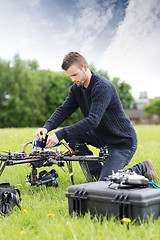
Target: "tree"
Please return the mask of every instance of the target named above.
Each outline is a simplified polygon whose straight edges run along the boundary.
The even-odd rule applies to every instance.
[[[9,73],[9,62],[5,62],[1,60],[0,61],[0,109],[2,109],[5,103],[6,98],[8,98],[8,90],[7,88],[10,74]]]
[[[156,98],[150,100],[150,103],[144,106],[143,109],[148,115],[150,115],[155,114],[160,115],[160,97],[156,97]]]
[[[3,66],[1,70],[2,75],[0,77],[0,83],[1,96],[3,96],[3,101],[1,101],[0,112],[0,127],[23,127],[30,126],[28,127],[36,126],[40,123],[45,119],[41,112],[45,107],[45,103],[41,97],[40,97],[43,93],[37,81],[35,69],[28,69],[28,63],[20,59],[19,55],[15,55],[13,63],[11,67],[9,63],[3,63]],[[6,83],[5,85],[2,83]]]
[[[43,72],[44,73],[39,76],[43,78],[43,83],[46,85],[43,87],[42,85],[42,89],[45,87],[46,92],[45,93],[45,101],[47,105],[46,110],[47,108],[46,116],[46,120],[50,117],[53,112],[62,104],[68,95],[70,87],[71,87],[72,83],[71,79],[63,72],[51,72],[50,70],[46,71],[44,69],[41,73]],[[82,115],[80,111],[78,110],[67,119],[63,125],[70,125],[82,119]]]
[[[67,96],[72,83],[71,79],[63,72],[53,72],[49,70],[38,70],[38,64],[36,60],[30,61],[31,60],[25,61],[21,60],[19,55],[15,55],[12,65],[10,62],[0,60],[0,127],[33,127],[42,126],[45,122],[58,107],[63,103]],[[122,84],[118,78],[114,78],[112,81],[116,88],[120,97],[123,107],[128,107],[133,98],[130,93],[131,86],[122,81]],[[71,125],[81,120],[83,116],[82,115],[80,109],[79,109],[74,113],[64,122],[63,126],[67,125]],[[111,81],[109,77],[107,72],[103,70],[99,70],[97,73]],[[95,72],[97,72],[93,64],[89,68]]]
[[[33,61],[29,60],[26,62],[26,69],[34,71],[37,71],[39,67],[39,65],[37,61],[38,60],[31,60]]]
[[[109,78],[108,72],[103,70],[99,70],[97,73],[101,76],[102,76],[111,81],[110,76]]]
[[[5,119],[4,121],[4,113],[6,109],[6,101],[7,103],[9,96],[10,98],[8,86],[9,85],[10,73],[10,71],[9,62],[6,62],[2,60],[0,60],[0,127],[2,127],[4,123]]]
[[[90,70],[93,71],[109,80],[110,81],[112,82],[115,87],[117,91],[123,107],[124,109],[131,108],[133,104],[134,100],[134,99],[130,91],[132,90],[130,89],[132,89],[130,85],[123,81],[124,82],[120,82],[120,79],[115,77],[111,81],[111,78],[109,76],[107,71],[101,70],[96,71],[96,69],[94,65],[92,64],[90,65],[89,66]]]
[[[112,82],[114,85],[117,91],[121,101],[122,105],[124,109],[131,108],[133,103],[134,99],[131,93],[130,94],[131,87],[130,85],[123,81],[124,82],[120,82],[120,79],[118,78],[114,78],[112,81]]]

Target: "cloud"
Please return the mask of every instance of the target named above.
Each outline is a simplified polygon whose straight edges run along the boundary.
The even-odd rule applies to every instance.
[[[60,28],[59,32],[56,28],[56,32],[52,33],[53,37],[58,35],[59,33],[59,38],[65,39],[65,48],[69,48],[76,49],[81,52],[86,54],[88,52],[92,49],[97,37],[101,31],[102,32],[105,29],[110,20],[112,19],[113,15],[112,9],[112,5],[108,8],[104,5],[103,1],[99,2],[95,0],[87,0],[84,5],[84,1],[80,0],[75,2],[74,11],[73,15],[68,14],[61,16],[61,22],[63,22],[63,32]]]
[[[31,1],[25,0],[20,1],[18,0],[13,1],[9,0],[4,2],[0,11],[0,20],[4,23],[0,27],[2,37],[0,39],[0,57],[7,59],[11,59],[16,53],[20,53],[21,59],[37,59],[42,69],[60,70],[61,62],[65,54],[70,51],[78,51],[86,57],[89,63],[93,62],[97,69],[103,69],[108,71],[110,77],[116,76],[125,81],[131,84],[134,95],[138,95],[140,91],[147,91],[152,95],[159,95],[157,84],[160,74],[159,66],[160,54],[160,9],[159,0],[145,0],[145,2],[140,0],[129,1],[129,5],[124,6],[124,1],[111,0],[109,1],[89,0],[84,3],[84,0],[69,0],[66,4],[66,1],[55,1],[49,0],[47,6],[45,1],[35,0]]]
[[[23,0],[23,2],[33,8],[39,6],[40,2],[40,0],[28,0],[30,1],[26,0]]]
[[[63,12],[58,15],[59,23],[58,27],[54,24],[49,36],[44,43],[48,42],[48,46],[51,46],[50,53],[52,56],[47,56],[47,61],[41,58],[41,62],[43,67],[47,65],[48,61],[48,57],[50,58],[50,64],[48,64],[48,68],[55,70],[55,68],[60,71],[61,62],[65,54],[70,51],[78,51],[83,54],[88,58],[88,57],[93,50],[94,49],[94,45],[96,41],[98,36],[106,27],[109,22],[113,17],[113,5],[107,7],[105,1],[99,2],[96,0],[88,0],[84,5],[84,1],[81,0],[74,2],[75,4],[70,12]],[[43,54],[44,50],[43,48],[40,53]]]
[[[29,14],[22,12],[24,13],[20,13],[18,14],[14,17],[16,22],[19,24],[20,24],[24,27],[31,23],[31,16]]]
[[[98,64],[99,68],[108,69],[109,75],[113,76],[117,76],[121,78],[120,79],[132,84],[131,85],[133,90],[134,96],[138,97],[140,91],[146,91],[151,94],[150,98],[155,95],[159,96],[159,91],[157,87],[159,81],[160,73],[159,63],[160,59],[160,20],[159,22],[160,14],[160,6],[158,0],[152,0],[154,1],[146,0],[145,2],[138,0],[135,1],[131,1],[126,11],[126,15],[123,22],[119,26],[115,35],[110,44],[106,50],[103,56],[101,56],[101,60]]]
[[[87,31],[88,33],[88,34],[96,32],[97,33],[101,32],[107,25],[113,16],[112,7],[108,8],[107,9],[106,4],[104,8],[103,2],[99,3],[95,0],[88,0],[84,6],[84,1],[80,0],[81,1],[78,1],[76,5],[78,13],[77,26],[83,31]]]
[[[48,68],[51,68],[51,64],[57,67],[61,65],[62,56],[69,51],[74,50],[78,51],[88,57],[92,51],[99,35],[106,27],[113,17],[113,1],[108,1],[88,0],[84,5],[84,1],[80,0],[72,2],[72,7],[69,11],[59,3],[58,5],[50,1],[48,6],[43,6],[44,2],[39,0],[34,0],[30,1],[24,0],[20,1],[16,0],[17,6],[14,11],[17,14],[7,13],[8,18],[13,25],[12,30],[5,32],[4,38],[10,39],[8,38],[9,32],[12,32],[11,51],[13,55],[20,52],[22,58],[36,58],[42,67],[42,68],[46,67],[48,62]],[[1,50],[1,55],[6,57],[5,51]],[[12,28],[8,24],[8,30]],[[50,11],[53,7],[54,13]],[[48,59],[53,59],[49,63]],[[55,10],[56,7],[57,13]]]

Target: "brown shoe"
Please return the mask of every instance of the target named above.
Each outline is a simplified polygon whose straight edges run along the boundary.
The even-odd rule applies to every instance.
[[[150,160],[146,160],[142,162],[145,164],[143,165],[145,165],[147,170],[145,176],[145,177],[149,179],[149,181],[158,181],[158,178],[156,172],[155,173],[153,162]]]

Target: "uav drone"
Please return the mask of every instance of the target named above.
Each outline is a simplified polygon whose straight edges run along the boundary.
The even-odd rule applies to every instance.
[[[6,154],[0,154],[0,176],[1,176],[6,166],[11,166],[21,164],[29,163],[32,169],[29,175],[27,175],[27,180],[31,186],[38,186],[42,185],[58,187],[57,179],[58,175],[55,169],[49,171],[43,170],[39,172],[39,176],[37,176],[37,168],[45,167],[49,167],[55,164],[56,165],[64,170],[65,163],[67,164],[68,170],[71,178],[72,184],[74,184],[72,162],[74,161],[78,161],[86,178],[88,182],[96,180],[92,178],[92,177],[88,168],[87,161],[94,161],[103,162],[107,159],[108,155],[108,151],[106,147],[100,149],[99,156],[91,155],[80,155],[80,145],[76,144],[74,152],[70,147],[68,143],[60,142],[55,146],[63,145],[67,150],[66,152],[62,152],[56,151],[50,148],[46,148],[46,144],[48,135],[46,135],[45,139],[35,140],[24,145],[23,151],[19,152],[11,153],[10,151]],[[26,150],[29,145],[32,145],[32,152],[27,156]]]

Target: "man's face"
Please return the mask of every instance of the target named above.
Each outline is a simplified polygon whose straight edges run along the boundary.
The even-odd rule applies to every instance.
[[[77,84],[79,86],[85,86],[85,84],[87,81],[87,70],[86,72],[87,66],[85,65],[81,67],[83,68],[80,68],[76,65],[72,65],[66,70],[66,74],[71,77],[72,81],[73,82]]]

